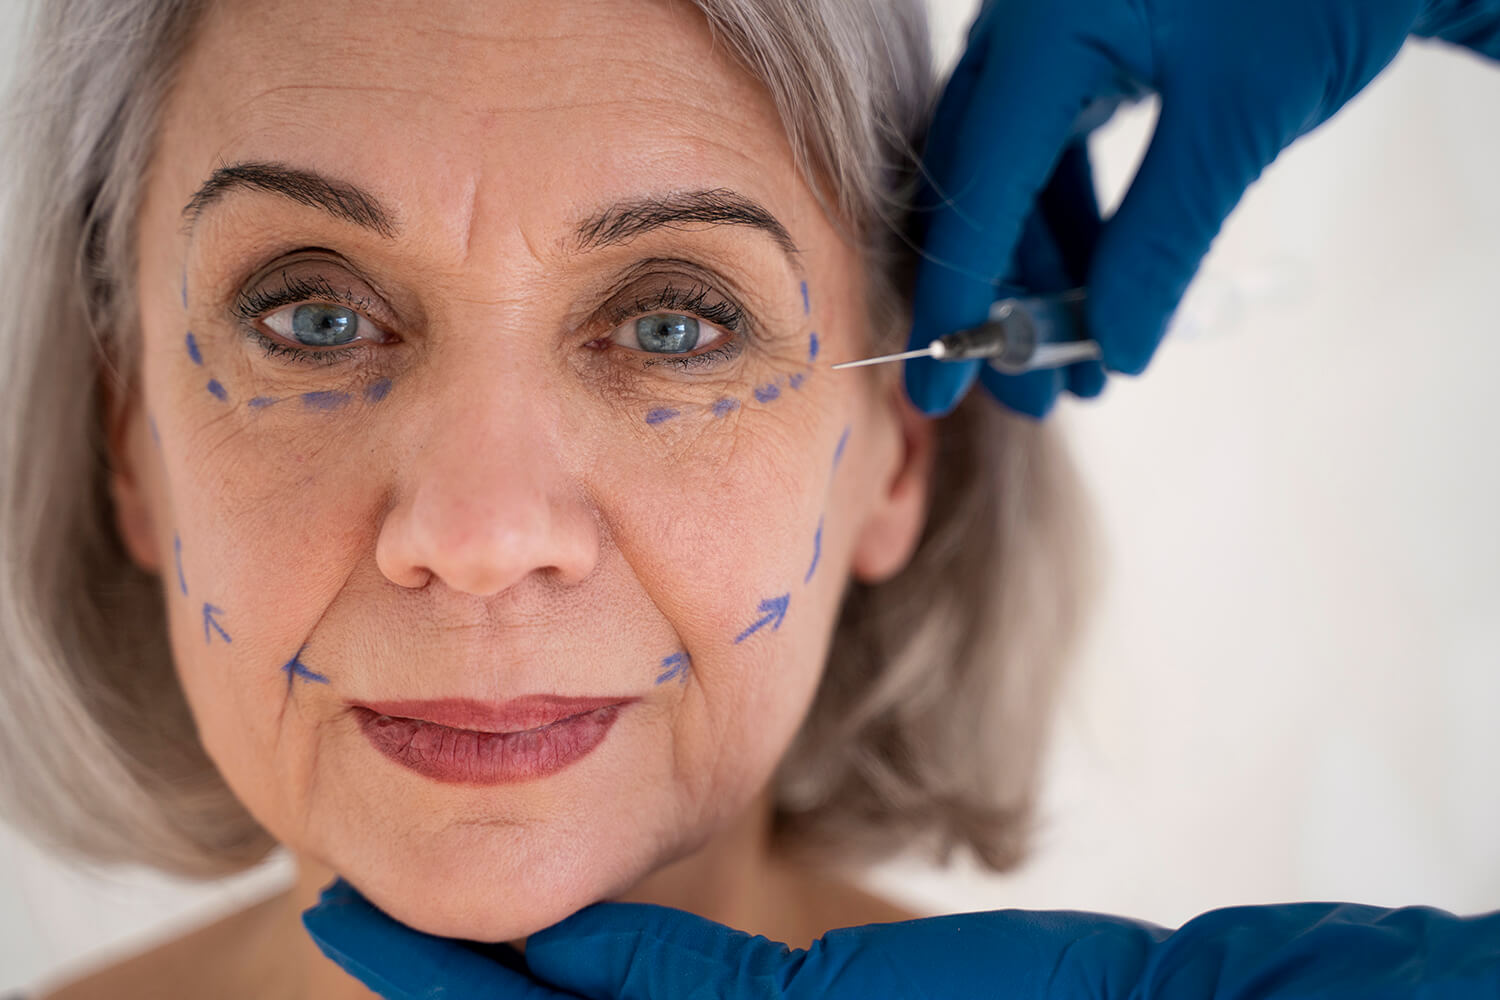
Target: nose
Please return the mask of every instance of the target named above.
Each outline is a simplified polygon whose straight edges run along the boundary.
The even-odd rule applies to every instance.
[[[450,381],[445,394],[460,405],[443,408],[413,441],[399,475],[396,502],[385,518],[376,543],[376,559],[382,573],[399,586],[417,588],[436,578],[454,590],[477,596],[495,596],[537,573],[561,584],[576,584],[590,575],[598,560],[599,528],[586,492],[565,469],[566,447],[553,429],[561,426],[554,400],[489,384],[468,393]]]

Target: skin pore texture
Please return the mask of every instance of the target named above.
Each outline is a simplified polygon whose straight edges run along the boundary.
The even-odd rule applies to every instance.
[[[661,902],[800,946],[830,928],[908,915],[831,876],[792,866],[767,850],[768,780],[812,702],[846,581],[886,579],[905,565],[922,529],[933,427],[906,404],[895,369],[827,370],[868,350],[863,260],[826,217],[798,171],[769,95],[732,62],[694,9],[675,3],[276,2],[220,3],[195,39],[167,102],[139,211],[140,378],[110,435],[117,523],[134,560],[162,577],[175,663],[206,749],[244,806],[298,859],[296,888],[120,969],[113,996],[170,971],[262,997],[370,995],[318,952],[297,919],[337,871],[395,918],[428,933],[490,941],[517,940],[601,898]],[[594,751],[545,777],[494,785],[439,783],[390,761],[364,738],[350,702],[453,697],[504,699],[535,694],[632,698]],[[349,219],[273,190],[250,168],[183,213],[213,171],[239,163],[314,172],[334,181]],[[702,360],[677,367],[641,346],[637,318],[697,316]],[[358,335],[337,357],[296,338],[297,303],[313,303]],[[317,291],[241,316],[287,288]],[[363,210],[350,185],[378,199],[383,219]],[[682,215],[703,200],[735,208]]]

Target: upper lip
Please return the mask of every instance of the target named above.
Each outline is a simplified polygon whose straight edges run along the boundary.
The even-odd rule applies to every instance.
[[[501,701],[491,701],[467,698],[449,698],[429,700],[408,700],[353,703],[380,714],[432,723],[451,728],[494,733],[518,732],[540,728],[590,711],[637,700],[633,697],[572,697],[538,694]]]

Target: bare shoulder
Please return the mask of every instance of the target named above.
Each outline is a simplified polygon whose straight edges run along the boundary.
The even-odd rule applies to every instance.
[[[257,985],[244,979],[245,968],[235,958],[244,953],[244,942],[258,933],[283,897],[275,896],[112,964],[92,970],[41,995],[36,1000],[158,1000],[165,995],[212,996],[226,999],[253,995]]]

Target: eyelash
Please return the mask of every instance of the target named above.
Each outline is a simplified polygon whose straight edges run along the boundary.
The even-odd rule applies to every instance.
[[[246,324],[246,333],[271,357],[307,365],[335,365],[365,350],[367,345],[341,347],[323,351],[306,350],[270,338],[254,324],[264,316],[285,306],[321,300],[335,302],[360,311],[372,303],[335,286],[321,276],[307,277],[283,275],[281,287],[238,292],[232,309]],[[743,351],[740,329],[746,319],[742,309],[701,283],[684,289],[668,283],[648,296],[638,296],[632,304],[612,311],[611,330],[632,317],[667,311],[691,314],[726,331],[729,335],[722,343],[703,353],[676,356],[649,352],[644,367],[665,363],[684,371],[728,361]]]

